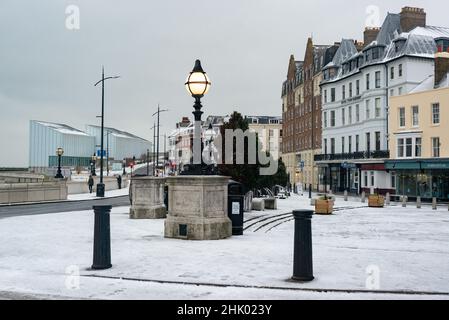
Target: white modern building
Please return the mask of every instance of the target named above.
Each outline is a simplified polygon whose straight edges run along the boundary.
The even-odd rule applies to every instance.
[[[104,152],[109,154],[109,160],[121,160],[134,157],[139,158],[143,155],[147,155],[147,150],[152,150],[152,143],[144,139],[127,132],[105,126],[103,131],[104,135],[104,141],[103,139]],[[89,135],[95,137],[95,154],[101,155],[100,148],[101,150],[101,127],[93,125],[86,125],[85,131]]]
[[[362,191],[370,192],[375,191],[381,193],[394,192],[395,180],[385,168],[385,160],[389,159],[388,130],[389,97],[408,93],[432,73],[434,69],[434,55],[437,50],[437,46],[449,40],[449,29],[425,25],[426,15],[423,9],[405,7],[400,14],[388,14],[374,42],[366,44],[362,51],[358,52],[354,45],[354,41],[344,39],[332,62],[323,68],[323,79],[321,86],[323,103],[322,120],[323,129],[322,144],[322,155],[315,156],[320,168],[320,183],[324,188],[339,192],[346,190],[358,193]]]
[[[64,149],[64,153],[61,159],[61,165],[67,168],[86,167],[90,167],[93,155],[100,156],[101,134],[101,127],[88,125],[86,127],[86,131],[79,130],[64,124],[46,122],[42,121],[30,120],[29,157],[29,167],[32,172],[47,172],[49,167],[56,167],[58,164],[58,158],[56,155],[56,149],[60,147]],[[123,159],[129,159],[133,157],[139,158],[150,150],[152,145],[149,141],[136,136],[129,133],[112,128],[104,128],[104,145],[105,155],[109,149],[109,160],[116,160],[122,162]]]
[[[62,147],[64,151],[64,155],[62,159],[62,166],[68,166],[72,167],[81,166],[89,166],[93,154],[95,149],[95,138],[79,130],[63,124],[53,123],[41,121],[31,120],[30,125],[29,150],[29,167],[31,171],[38,172],[42,172],[51,167],[57,166],[58,160],[56,153],[57,148]]]

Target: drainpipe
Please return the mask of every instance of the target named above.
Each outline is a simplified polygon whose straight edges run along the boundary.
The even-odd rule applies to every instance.
[[[388,64],[385,64],[385,70],[386,88],[386,130],[386,134],[387,138],[386,143],[387,149],[385,150],[389,150],[389,108],[389,88],[388,69]]]

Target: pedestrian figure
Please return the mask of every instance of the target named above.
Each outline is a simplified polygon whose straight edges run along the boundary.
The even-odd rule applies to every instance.
[[[93,191],[94,180],[92,176],[93,175],[90,175],[88,180],[89,192],[92,193]]]
[[[122,180],[121,175],[118,175],[117,178],[118,188],[121,189]]]

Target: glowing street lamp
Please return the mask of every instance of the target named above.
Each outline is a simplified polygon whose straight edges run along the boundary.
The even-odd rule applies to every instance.
[[[203,147],[201,139],[201,125],[202,123],[201,119],[203,112],[200,110],[202,109],[201,98],[208,93],[211,85],[211,81],[202,67],[200,60],[196,60],[193,70],[189,74],[185,82],[185,86],[190,95],[195,99],[194,110],[194,116],[195,124],[194,128],[193,151],[193,161],[182,174],[189,175],[214,174],[209,167],[204,165],[202,161],[202,151]]]

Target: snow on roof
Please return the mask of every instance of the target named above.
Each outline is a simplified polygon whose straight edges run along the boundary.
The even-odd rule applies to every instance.
[[[447,73],[440,82],[436,85],[435,84],[435,79],[434,75],[430,75],[419,84],[412,90],[411,89],[410,94],[425,91],[429,91],[435,89],[444,88],[449,87],[449,73]]]
[[[434,76],[432,75],[430,75],[419,84],[412,90],[411,89],[410,94],[419,92],[424,91],[426,91],[434,89]]]
[[[335,55],[332,61],[332,65],[330,66],[340,66],[343,62],[347,60],[353,56],[358,52],[354,44],[354,40],[348,39],[342,39],[340,46]]]
[[[431,26],[427,26],[425,27],[417,27],[410,32],[412,34],[416,34],[425,36],[429,36],[435,39],[440,38],[449,38],[449,28],[443,27]]]
[[[46,122],[44,121],[34,121],[39,124],[50,128],[58,132],[63,134],[74,135],[89,136],[88,134],[84,132],[64,124]]]
[[[382,45],[387,45],[391,43],[395,36],[395,34],[399,33],[401,29],[400,22],[400,14],[398,14],[388,13],[387,17],[386,17],[379,33],[376,39],[377,44]]]
[[[385,56],[385,60],[390,60],[404,55],[426,57],[432,58],[437,50],[436,44],[434,38],[428,35],[424,35],[418,34],[411,33],[407,34],[402,34],[400,39],[406,39],[405,43],[398,51],[396,47],[395,41],[388,47],[387,52]]]
[[[443,38],[449,38],[449,28],[432,26],[418,27],[409,32],[399,33],[400,27],[400,22],[394,14],[389,14],[385,20],[377,39],[368,46],[364,48],[364,52],[375,46],[381,46],[385,47],[383,55],[378,59],[370,61],[362,66],[375,63],[377,64],[384,63],[403,56],[411,56],[427,58],[434,58],[435,53],[437,52],[436,39]],[[341,46],[337,52],[332,63],[327,64],[324,69],[336,66],[340,68],[334,78],[329,81],[335,81],[344,76],[341,65],[362,53],[358,53],[352,40],[346,40],[344,39]],[[399,43],[399,40],[406,42],[404,43]],[[354,52],[350,56],[349,52]]]
[[[108,127],[104,127],[104,131],[106,132],[110,132],[110,134],[116,137],[130,139],[134,139],[141,140],[146,142],[150,142],[147,140],[132,134],[128,132],[119,130],[114,128]],[[88,125],[89,127],[98,128],[96,129],[101,128],[100,126],[92,125]]]

